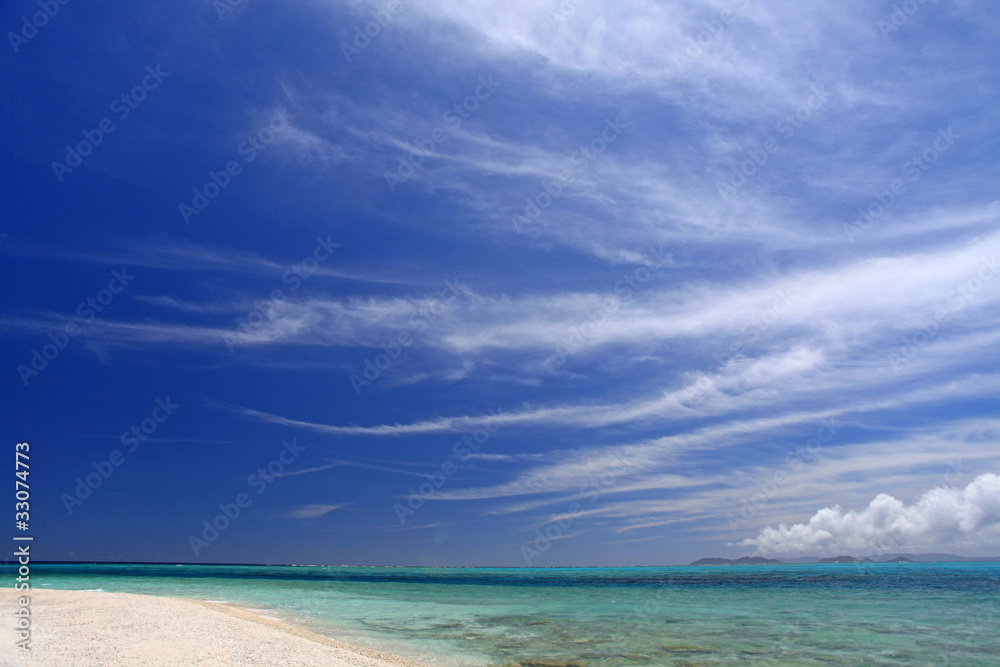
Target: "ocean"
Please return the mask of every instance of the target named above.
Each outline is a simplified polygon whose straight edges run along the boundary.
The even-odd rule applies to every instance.
[[[84,589],[213,600],[236,605],[353,644],[387,651],[440,667],[575,665],[591,667],[730,665],[952,665],[964,667],[1000,665],[1000,563],[904,563],[630,568],[577,568],[503,569],[109,564],[35,565],[32,569],[33,588]]]

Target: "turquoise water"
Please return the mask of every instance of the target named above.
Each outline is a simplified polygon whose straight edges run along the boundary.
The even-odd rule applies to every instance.
[[[1000,665],[1000,563],[820,565],[566,569],[482,569],[130,565],[37,565],[32,568],[33,587],[91,589],[225,601],[355,644],[385,650],[441,667],[519,665],[584,665],[588,667],[731,665]]]

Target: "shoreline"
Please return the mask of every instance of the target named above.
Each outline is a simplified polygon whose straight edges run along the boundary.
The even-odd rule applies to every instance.
[[[39,665],[272,665],[351,667],[428,667],[423,664],[400,656],[352,645],[231,605],[194,599],[120,593],[50,589],[31,589],[31,652],[27,653],[15,648],[16,638],[12,625],[5,624],[0,630],[0,664],[32,666]],[[26,594],[5,588],[0,600],[4,609],[16,609],[18,598]]]

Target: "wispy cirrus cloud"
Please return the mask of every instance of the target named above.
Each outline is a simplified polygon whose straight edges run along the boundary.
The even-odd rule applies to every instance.
[[[129,266],[192,273],[217,273],[277,278],[291,274],[320,278],[332,278],[362,283],[412,285],[409,280],[350,271],[339,266],[336,259],[325,260],[305,270],[300,266],[304,258],[311,258],[313,247],[303,247],[303,255],[285,263],[270,259],[253,251],[216,247],[181,238],[161,236],[143,241],[133,241],[121,244],[119,249],[85,252],[26,247],[20,246],[10,252],[21,256],[58,259],[79,262]],[[327,248],[335,249],[341,245],[328,234],[317,238],[317,243],[323,242],[324,254],[329,255]]]
[[[288,510],[285,514],[286,518],[293,519],[309,519],[318,518],[347,506],[352,503],[342,503],[340,504],[311,504],[305,505]]]
[[[961,484],[999,468],[995,453],[1000,306],[995,65],[989,61],[1000,19],[993,5],[952,0],[926,4],[897,32],[881,35],[877,22],[892,12],[892,0],[780,5],[738,0],[513,3],[412,0],[349,62],[340,46],[372,18],[368,2],[315,0],[282,11],[248,3],[224,23],[179,11],[155,16],[188,37],[182,50],[162,44],[179,71],[199,71],[177,86],[218,83],[208,110],[195,90],[150,100],[129,122],[142,143],[105,141],[56,198],[37,198],[39,158],[80,131],[34,104],[13,110],[10,233],[2,248],[13,286],[0,314],[0,329],[14,351],[7,366],[44,361],[70,324],[78,329],[43,388],[60,424],[92,417],[71,414],[73,384],[56,378],[99,359],[101,373],[86,373],[95,395],[154,379],[210,400],[203,417],[187,424],[250,445],[261,432],[301,431],[324,448],[298,471],[290,517],[337,521],[348,515],[326,495],[331,483],[382,531],[402,488],[441,463],[455,439],[498,421],[486,408],[502,403],[502,434],[468,458],[400,540],[433,528],[439,551],[492,548],[493,530],[509,531],[496,543],[517,544],[554,515],[576,523],[561,539],[585,546],[616,544],[625,562],[663,562],[662,536],[722,548],[776,525],[809,526],[816,507],[864,508],[881,492],[900,500],[904,517],[955,452],[965,457]],[[276,99],[295,107],[291,123],[193,225],[180,229],[175,204],[233,157],[237,143],[265,120]],[[56,77],[40,71],[18,81],[18,100],[53,90],[99,119],[106,87],[82,71]],[[93,320],[72,309],[99,289],[91,263],[135,267],[143,278]],[[838,435],[748,513],[740,510],[825,419],[838,421]],[[320,240],[338,246],[299,289],[270,297]],[[359,397],[349,378],[373,369],[382,371],[378,386]],[[444,277],[464,285],[453,302],[438,295]],[[860,234],[848,234],[860,211],[878,211]],[[484,76],[500,84],[486,99],[474,96]],[[387,178],[407,159],[413,173],[392,185]],[[465,527],[467,539],[446,541],[448,525]],[[146,30],[130,13],[125,36]],[[358,445],[379,458],[350,460]],[[221,471],[233,462],[227,458],[204,457]],[[623,129],[612,141],[604,135],[609,122]],[[829,521],[844,533],[845,512]],[[535,206],[528,224],[511,224]],[[239,347],[223,342],[239,330]]]
[[[608,315],[593,334],[574,347],[581,351],[617,344],[636,344],[711,336],[745,336],[753,329],[753,341],[772,339],[780,345],[794,335],[807,342],[814,335],[827,335],[834,321],[843,336],[876,338],[906,326],[918,326],[941,307],[979,311],[995,302],[1000,294],[1000,281],[995,280],[1000,237],[994,233],[932,251],[868,258],[844,264],[799,271],[746,286],[737,284],[700,285],[678,290],[648,286],[629,300],[618,299],[614,281],[606,293],[562,293],[519,297],[476,295],[475,303],[456,300],[447,304],[428,296],[411,297],[280,300],[266,303],[266,320],[246,336],[245,345],[287,344],[377,347],[396,332],[413,328],[415,318],[426,318],[430,308],[440,312],[418,344],[454,354],[479,353],[493,349],[553,353],[596,311]],[[89,328],[109,343],[198,343],[219,335],[217,329],[159,323],[134,323],[103,320]],[[146,296],[147,302],[193,311],[225,310],[226,304],[201,304]],[[44,328],[51,323],[21,318],[3,322],[7,330]]]

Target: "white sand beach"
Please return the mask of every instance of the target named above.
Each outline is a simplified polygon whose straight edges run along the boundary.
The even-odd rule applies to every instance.
[[[31,652],[27,653],[15,648],[16,638],[11,622],[0,623],[0,665],[28,666],[151,665],[259,665],[357,667],[421,667],[419,663],[392,655],[352,646],[240,609],[217,603],[129,594],[44,589],[31,591]],[[9,620],[21,594],[5,588],[0,595],[4,617]]]

